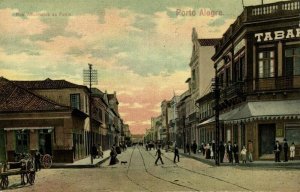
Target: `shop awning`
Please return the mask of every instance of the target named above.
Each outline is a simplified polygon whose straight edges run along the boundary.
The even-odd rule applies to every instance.
[[[239,107],[232,110],[224,113],[220,115],[219,119],[226,124],[232,124],[243,122],[250,122],[256,120],[265,120],[288,119],[300,119],[300,100],[285,100],[281,101],[265,101],[249,102],[244,104]],[[202,126],[210,123],[215,122],[215,117],[211,117],[211,118],[205,121],[197,125]]]

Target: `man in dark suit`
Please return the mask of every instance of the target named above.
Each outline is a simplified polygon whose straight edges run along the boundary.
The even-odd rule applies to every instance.
[[[223,162],[225,151],[225,147],[222,141],[221,140],[219,149],[220,153],[220,163],[224,163]]]
[[[155,162],[155,164],[156,166],[159,159],[163,165],[164,163],[161,156],[162,155],[160,147],[161,148],[160,146],[159,146],[155,155],[156,157],[157,155],[157,158]]]
[[[275,158],[275,162],[280,162],[280,155],[282,148],[280,144],[279,145],[279,141],[276,141],[276,143],[274,147]]]
[[[288,160],[288,151],[289,149],[288,144],[286,139],[284,139],[283,149],[284,153],[284,162],[287,162]]]
[[[232,154],[233,150],[232,152],[232,146],[230,141],[229,141],[226,149],[228,156],[230,164],[231,163],[233,163],[233,158]]]
[[[232,150],[234,155],[235,163],[239,164],[239,148],[236,142],[235,142],[233,146],[233,149]]]

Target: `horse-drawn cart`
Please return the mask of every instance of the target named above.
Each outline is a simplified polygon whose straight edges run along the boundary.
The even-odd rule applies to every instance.
[[[21,185],[25,185],[28,183],[31,185],[33,185],[35,181],[35,173],[34,164],[32,160],[33,159],[23,159],[18,162],[9,162],[4,164],[3,170],[4,171],[0,172],[1,185],[1,189],[6,189],[9,185],[9,176],[16,175],[20,175],[21,177]]]

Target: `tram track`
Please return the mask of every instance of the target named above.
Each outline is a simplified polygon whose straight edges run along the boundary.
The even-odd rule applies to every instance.
[[[252,190],[247,188],[231,182],[225,180],[217,177],[213,176],[203,173],[202,173],[188,169],[178,165],[177,163],[175,166],[180,169],[196,174],[207,177],[229,184],[244,190],[250,191],[254,191]],[[173,160],[169,158],[166,155],[165,158],[166,159],[172,162],[173,164]],[[155,156],[148,151],[147,151],[149,155],[153,157],[155,160]]]
[[[145,163],[145,160],[139,148],[138,148],[140,155],[143,161],[144,166],[146,173],[147,173],[153,177],[165,182],[167,182],[174,185],[185,188],[190,190],[199,191],[198,189],[191,187],[187,186],[177,183],[173,182],[157,176],[153,174],[149,171],[148,170]]]
[[[177,163],[176,166],[177,167],[180,169],[196,174],[207,177],[223,182],[237,187],[241,189],[249,191],[254,191],[252,190],[237,184],[233,183],[217,177],[203,173],[202,173],[188,169],[178,165]],[[172,162],[173,164],[173,160],[169,158],[166,155],[165,158],[166,159]],[[147,152],[155,159],[155,156],[148,151]]]
[[[129,169],[131,165],[132,158],[134,151],[136,148],[136,146],[135,146],[132,151],[129,161],[128,166],[126,172],[126,176],[128,179],[130,181],[139,187],[140,187],[147,191],[151,191],[152,192],[152,191],[146,188],[139,183],[135,181],[132,177],[129,176]]]

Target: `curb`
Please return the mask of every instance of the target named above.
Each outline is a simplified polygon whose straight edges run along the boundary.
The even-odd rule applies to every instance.
[[[104,158],[98,162],[94,164],[76,164],[78,165],[74,164],[76,165],[72,164],[62,164],[56,163],[52,164],[51,169],[54,168],[52,169],[65,168],[93,168],[97,167],[102,164],[110,158],[111,157],[106,157]]]
[[[249,163],[249,162],[245,164],[239,163],[240,164],[230,163],[220,163],[220,166],[230,166],[247,167],[260,167],[277,168],[289,168],[300,169],[300,163],[292,163],[286,162],[274,163],[276,162],[268,163]],[[197,160],[204,163],[209,165],[212,166],[216,166],[214,161],[204,159],[183,153],[180,153],[180,155]]]

